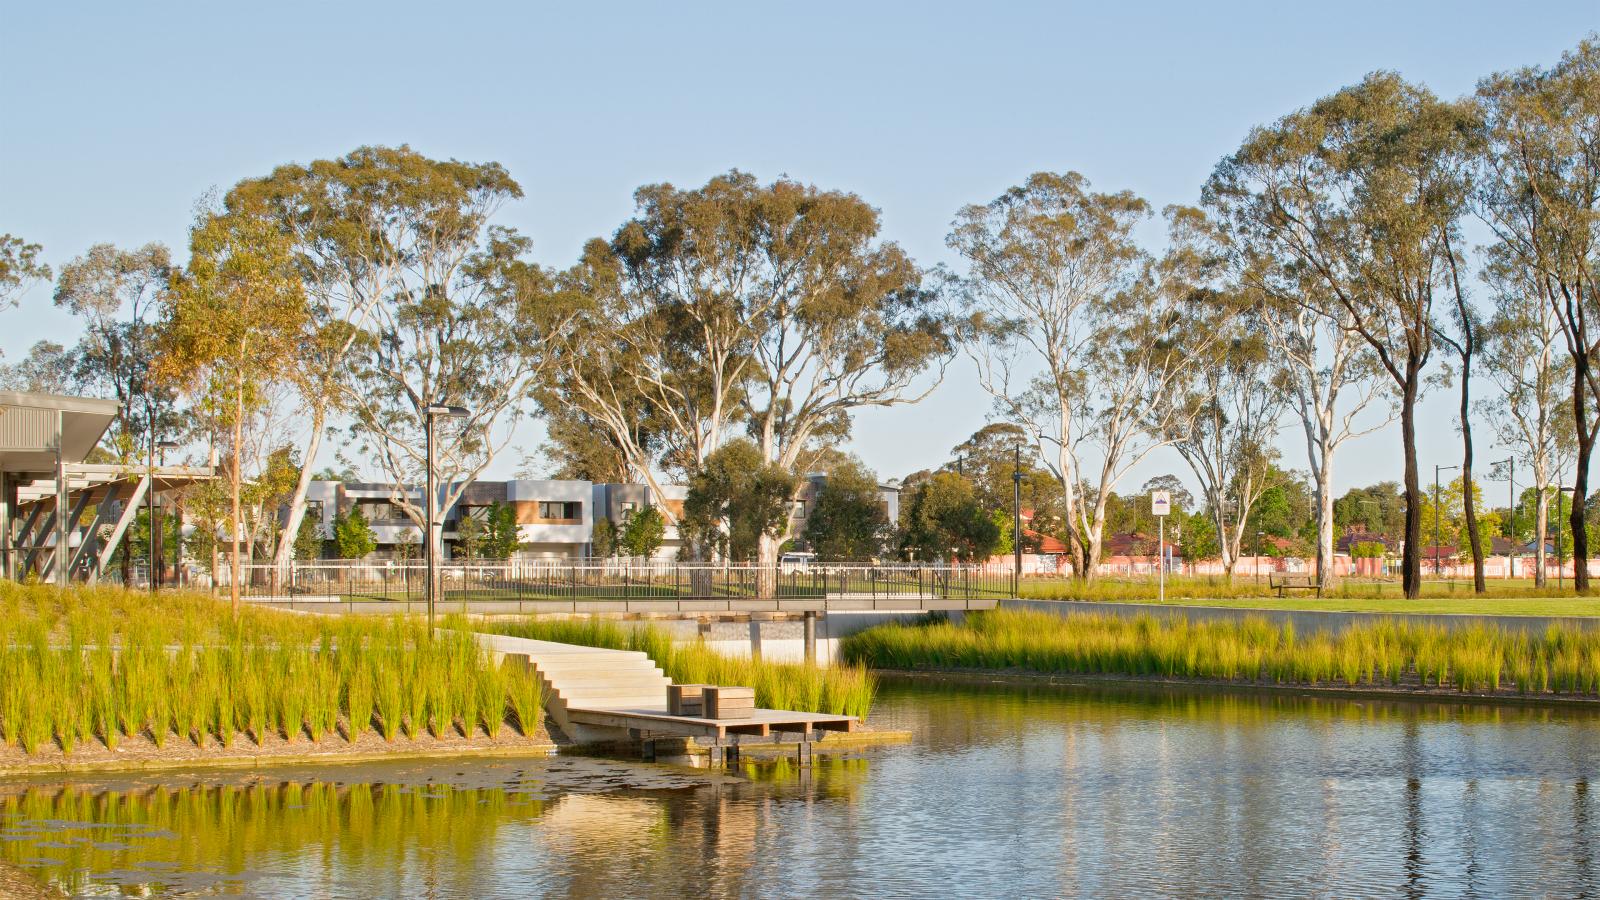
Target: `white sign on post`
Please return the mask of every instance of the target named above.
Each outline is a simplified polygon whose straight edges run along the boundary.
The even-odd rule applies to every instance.
[[[1164,602],[1164,577],[1167,564],[1164,534],[1164,520],[1171,513],[1170,491],[1152,491],[1151,496],[1151,508],[1152,514],[1158,517],[1159,535],[1157,564],[1158,580],[1158,602]]]

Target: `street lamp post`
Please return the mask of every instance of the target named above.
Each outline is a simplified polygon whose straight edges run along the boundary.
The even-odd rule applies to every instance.
[[[162,453],[160,460],[164,466],[164,450],[177,449],[179,445],[172,441],[156,441],[154,423],[152,419],[150,433],[149,482],[147,487],[148,565],[147,579],[150,591],[154,594],[160,585],[160,575],[163,552],[156,500],[156,472],[158,452]]]
[[[435,466],[435,420],[439,417],[464,418],[471,414],[466,408],[457,406],[430,405],[424,409],[426,469],[426,482],[424,502],[426,534],[426,604],[430,635],[435,619],[437,557],[439,541],[435,508],[437,501]]]
[[[1455,470],[1460,467],[1456,465],[1442,466],[1436,464],[1434,499],[1435,511],[1434,546],[1435,572],[1436,578],[1440,576],[1442,569],[1440,557],[1440,473],[1444,471]]]

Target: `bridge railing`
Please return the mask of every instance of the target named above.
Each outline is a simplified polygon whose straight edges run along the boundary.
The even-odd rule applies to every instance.
[[[680,564],[663,561],[570,563],[539,561],[515,561],[497,564],[449,563],[439,566],[440,601],[628,600],[783,599],[904,596],[967,599],[1015,596],[1012,576],[985,572],[981,566],[950,565],[784,564],[777,566]],[[425,599],[426,568],[423,564],[379,561],[348,563],[295,563],[283,569],[270,565],[244,566],[241,595],[251,600],[320,599],[381,602]]]

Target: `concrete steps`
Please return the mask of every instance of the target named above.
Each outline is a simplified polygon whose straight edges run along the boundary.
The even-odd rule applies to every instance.
[[[498,635],[479,634],[480,640],[496,652],[521,656],[537,674],[544,689],[546,708],[551,717],[567,736],[574,740],[610,739],[627,735],[596,732],[617,730],[573,723],[566,714],[569,707],[598,708],[622,707],[666,710],[666,690],[671,681],[644,652],[593,648]]]

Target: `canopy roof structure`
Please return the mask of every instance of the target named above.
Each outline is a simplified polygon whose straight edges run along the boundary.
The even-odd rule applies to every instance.
[[[119,412],[117,401],[36,393],[0,391],[0,472],[31,478],[53,478],[60,463],[81,464],[97,444]]]

